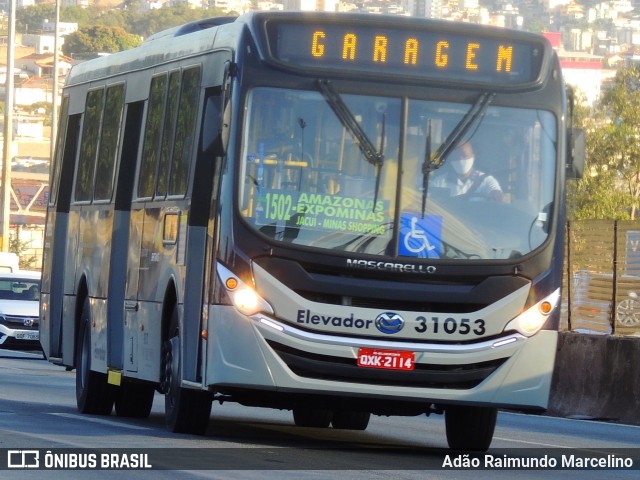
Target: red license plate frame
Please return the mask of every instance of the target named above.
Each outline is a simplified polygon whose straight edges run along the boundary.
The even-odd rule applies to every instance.
[[[412,351],[390,350],[370,348],[361,348],[358,350],[357,365],[363,368],[370,368],[390,370],[412,371],[415,367],[415,355]]]

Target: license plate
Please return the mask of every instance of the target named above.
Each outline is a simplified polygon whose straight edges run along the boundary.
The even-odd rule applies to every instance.
[[[360,348],[358,354],[357,365],[361,367],[397,370],[413,370],[415,357],[413,352],[403,351],[382,350],[367,348]]]
[[[38,330],[33,332],[19,332],[15,334],[15,338],[18,340],[39,340],[39,334]]]

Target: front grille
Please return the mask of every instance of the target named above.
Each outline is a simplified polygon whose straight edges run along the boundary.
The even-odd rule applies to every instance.
[[[460,314],[474,312],[487,306],[483,303],[458,303],[431,301],[414,301],[403,299],[357,296],[331,295],[295,289],[292,289],[299,295],[308,300],[313,302],[344,306],[349,306],[367,308],[381,310],[394,310],[424,312],[441,312],[445,311],[452,314],[456,313]]]
[[[471,389],[478,385],[488,377],[508,359],[504,358],[471,364],[449,365],[435,365],[415,364],[415,369],[411,371],[388,370],[358,367],[356,359],[314,354],[289,347],[273,341],[267,341],[271,347],[294,373],[302,377],[315,379],[385,386],[405,386],[425,388],[452,389]]]
[[[13,329],[28,330],[38,330],[39,322],[38,317],[26,316],[0,315],[0,323],[8,327]]]
[[[462,314],[478,311],[503,299],[512,293],[531,284],[527,279],[511,275],[501,275],[479,278],[464,276],[452,281],[450,276],[446,279],[414,274],[360,270],[349,268],[336,268],[318,264],[297,262],[293,260],[271,256],[255,258],[255,262],[288,288],[309,301],[332,305],[357,307],[381,310],[393,310],[423,312],[443,312]]]

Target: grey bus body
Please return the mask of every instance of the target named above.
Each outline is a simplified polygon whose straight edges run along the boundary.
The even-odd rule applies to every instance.
[[[484,451],[491,443],[497,407],[537,411],[546,409],[556,349],[563,248],[565,166],[572,163],[573,138],[566,122],[567,102],[556,56],[538,36],[471,27],[472,35],[540,42],[541,74],[530,81],[493,85],[491,80],[466,81],[463,72],[452,80],[381,71],[367,72],[299,63],[278,21],[308,26],[357,24],[462,34],[470,28],[412,19],[320,15],[256,13],[234,18],[213,19],[158,34],[137,48],[74,66],[65,85],[47,218],[40,317],[40,340],[49,362],[76,369],[78,408],[85,413],[108,414],[148,416],[155,390],[164,393],[169,430],[205,433],[212,400],[236,401],[248,405],[292,409],[298,425],[365,429],[369,414],[394,415],[445,413],[450,446]],[[436,179],[450,167],[447,155],[467,141],[475,143],[477,168],[491,169],[505,196],[499,204],[470,198],[440,199]],[[325,53],[322,29],[315,31],[317,57]],[[445,43],[438,43],[436,61],[444,63]],[[408,158],[413,148],[419,150],[417,165]]]

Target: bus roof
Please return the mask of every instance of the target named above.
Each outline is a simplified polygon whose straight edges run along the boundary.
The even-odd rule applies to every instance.
[[[137,47],[94,59],[74,65],[68,76],[65,87],[69,87],[121,74],[125,72],[137,71],[151,68],[180,59],[198,55],[213,49],[216,44],[216,38],[220,27],[236,30],[242,28],[243,23],[235,23],[233,17],[221,17],[210,21],[194,22],[160,32],[152,36]],[[221,48],[234,46],[223,41],[217,43]],[[228,40],[234,36],[226,36]]]

